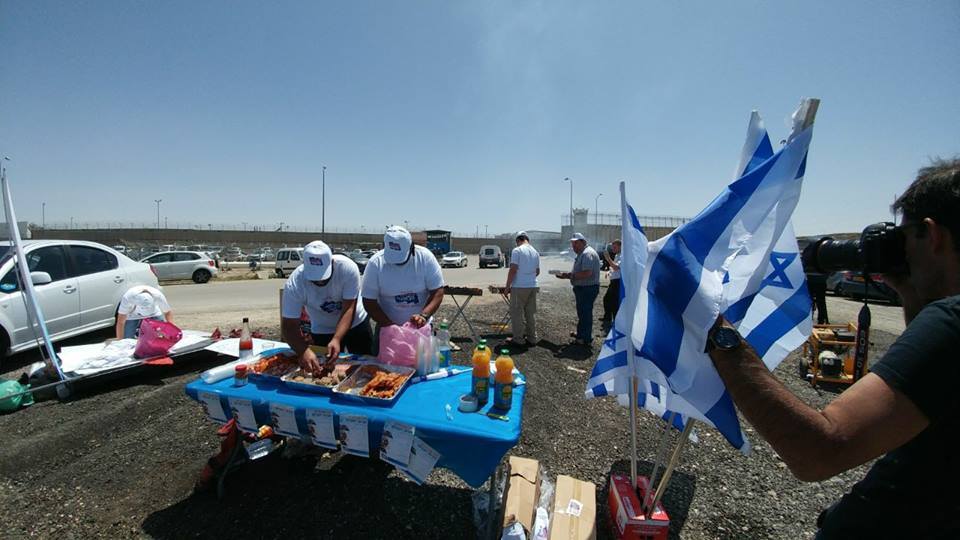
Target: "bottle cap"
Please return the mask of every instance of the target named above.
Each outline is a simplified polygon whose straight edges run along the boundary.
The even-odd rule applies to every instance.
[[[460,396],[459,401],[458,409],[462,412],[470,413],[475,412],[479,409],[479,405],[478,400],[476,396],[472,394],[465,394]]]
[[[481,350],[486,350],[486,346],[482,343],[477,346],[477,349],[483,351]]]
[[[448,328],[448,324],[445,322],[443,322],[439,325],[441,329],[446,329]]]
[[[246,364],[240,363],[242,364],[238,364],[235,368],[235,372],[238,374],[246,374],[248,367]]]
[[[500,350],[501,355],[509,355],[509,349],[505,348],[504,348]]]
[[[244,317],[242,320],[243,323],[247,323],[249,322],[249,318],[248,317]]]
[[[481,338],[479,342],[480,345],[485,345],[487,342],[488,341],[484,338]]]

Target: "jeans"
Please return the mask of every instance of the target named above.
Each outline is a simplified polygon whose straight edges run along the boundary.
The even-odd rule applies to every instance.
[[[128,319],[124,322],[124,330],[123,339],[133,339],[138,338],[139,334],[140,325],[143,319]],[[149,317],[155,320],[164,321],[164,317],[157,316],[155,317]]]
[[[573,287],[576,303],[576,308],[578,319],[577,330],[576,334],[578,339],[588,342],[592,341],[592,329],[593,317],[592,315],[593,305],[599,293],[599,284],[595,285],[577,286]]]

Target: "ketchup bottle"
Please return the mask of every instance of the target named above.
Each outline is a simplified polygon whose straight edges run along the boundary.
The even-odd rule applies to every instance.
[[[253,355],[253,344],[252,337],[249,325],[249,319],[245,317],[242,321],[242,327],[239,344],[240,359],[248,358]]]

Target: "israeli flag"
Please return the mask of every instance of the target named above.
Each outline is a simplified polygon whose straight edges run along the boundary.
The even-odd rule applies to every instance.
[[[726,314],[772,369],[810,333],[810,303],[790,219],[799,197],[812,128],[803,126],[812,101],[805,101],[794,115],[794,128],[785,146],[775,153],[758,115],[753,114],[738,172],[743,172],[704,211],[666,237],[647,245],[646,257],[633,257],[643,262],[638,285],[624,282],[626,297],[611,334],[601,351],[586,392],[588,396],[629,393],[628,345],[618,344],[629,339],[634,349],[634,370],[644,384],[641,401],[650,409],[678,412],[682,423],[692,417],[718,429],[733,446],[746,452],[750,446],[740,427],[733,402],[708,356],[704,352],[708,331],[720,313]],[[625,253],[632,242],[634,250],[641,246],[630,238],[625,222],[623,243]],[[619,315],[629,309],[631,322]],[[638,223],[630,228],[643,232]],[[656,397],[652,408],[649,397]]]

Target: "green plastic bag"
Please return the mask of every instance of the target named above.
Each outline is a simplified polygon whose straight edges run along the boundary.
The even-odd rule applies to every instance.
[[[29,389],[29,385],[23,385],[16,381],[13,381],[0,379],[0,412],[11,412],[16,410],[23,406],[32,405],[34,402],[32,393],[20,394]]]

